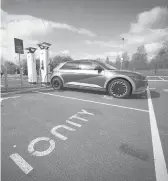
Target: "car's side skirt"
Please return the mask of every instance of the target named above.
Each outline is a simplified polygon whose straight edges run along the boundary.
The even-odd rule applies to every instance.
[[[67,88],[74,88],[88,90],[93,90],[97,91],[95,90],[100,91],[106,91],[106,89],[101,87],[94,87],[86,86],[82,86],[71,84],[65,84],[64,87]]]
[[[97,88],[103,88],[101,86],[94,84],[87,83],[75,82],[69,82],[65,84],[69,85],[73,85],[86,87]]]

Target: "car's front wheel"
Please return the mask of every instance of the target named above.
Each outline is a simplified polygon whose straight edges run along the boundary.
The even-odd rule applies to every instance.
[[[51,82],[53,89],[58,90],[62,89],[63,88],[63,84],[61,79],[58,77],[53,77],[51,81]]]
[[[112,80],[108,85],[107,90],[109,94],[110,95],[114,97],[115,98],[126,98],[130,96],[131,92],[131,86],[129,82],[123,79],[114,79],[116,80]]]

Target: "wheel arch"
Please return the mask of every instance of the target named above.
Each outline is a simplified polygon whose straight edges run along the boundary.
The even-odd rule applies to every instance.
[[[57,78],[56,77],[60,79],[61,79],[61,80],[64,86],[64,82],[62,77],[58,75],[53,75],[51,79],[51,85],[52,83],[53,78]]]
[[[114,80],[118,79],[122,79],[126,81],[130,84],[131,90],[131,95],[135,90],[135,82],[134,84],[133,79],[132,81],[129,77],[125,76],[116,76],[118,77],[114,77],[108,80],[105,84],[106,91],[107,89],[109,84]]]

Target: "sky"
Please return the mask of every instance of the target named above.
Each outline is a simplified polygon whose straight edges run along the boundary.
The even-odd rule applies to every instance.
[[[114,61],[117,55],[121,55],[122,51],[127,51],[130,56],[135,52],[138,46],[145,45],[146,50],[150,59],[155,55],[161,46],[163,41],[168,38],[168,0],[1,0],[1,49],[2,56],[6,59],[14,62],[18,60],[18,56],[14,51],[14,38],[19,38],[23,40],[24,48],[32,46],[38,48],[34,56],[39,57],[40,51],[37,44],[43,42],[47,42],[52,44],[49,50],[50,57],[61,54],[62,55],[69,55],[75,59],[79,59],[92,58],[90,59],[100,58],[104,59],[108,56],[112,62]],[[20,57],[25,58],[27,52],[25,50],[25,54]],[[122,40],[124,38],[124,43]]]

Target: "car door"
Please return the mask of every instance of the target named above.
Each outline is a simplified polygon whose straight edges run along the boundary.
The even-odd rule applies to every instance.
[[[78,75],[79,71],[79,65],[78,63],[74,61],[75,62],[68,62],[63,65],[59,70],[60,73],[62,78],[63,78],[64,84],[65,86],[71,84],[73,84],[74,82],[74,86],[75,84],[74,81],[75,82],[79,79]]]
[[[78,72],[79,76],[78,74],[78,84],[80,84],[82,86],[86,87],[99,88],[103,88],[105,80],[104,73],[105,73],[103,68],[99,65],[93,62],[82,62],[79,64],[79,68],[80,70]]]

